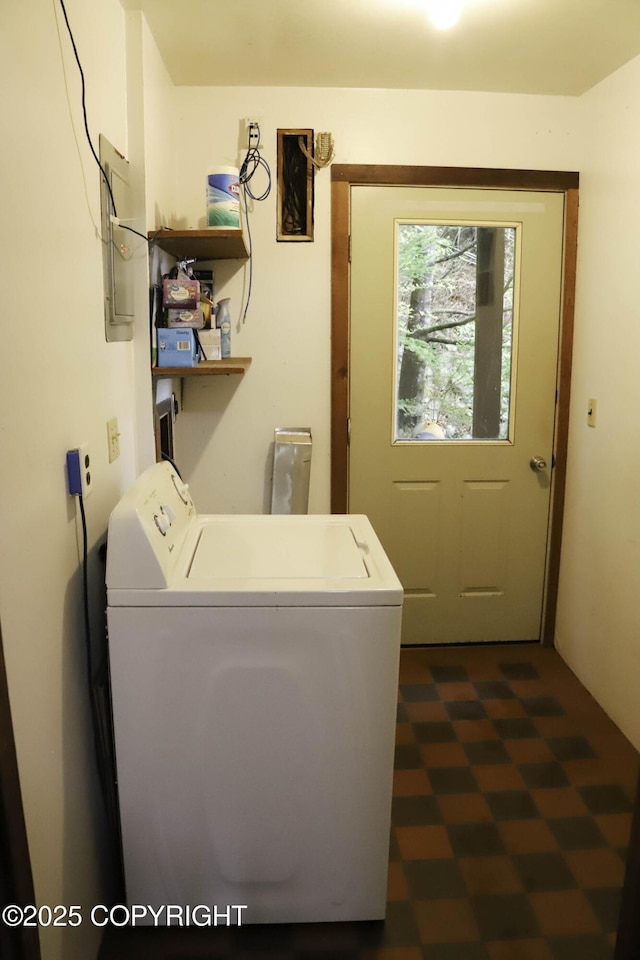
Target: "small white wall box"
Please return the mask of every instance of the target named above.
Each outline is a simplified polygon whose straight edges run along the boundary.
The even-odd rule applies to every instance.
[[[159,367],[193,367],[198,365],[198,353],[196,341],[193,330],[189,328],[158,328],[157,333],[157,354]]]

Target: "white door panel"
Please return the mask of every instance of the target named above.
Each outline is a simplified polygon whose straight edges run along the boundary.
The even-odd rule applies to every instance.
[[[538,639],[540,634],[551,482],[561,285],[564,201],[563,194],[413,187],[357,187],[352,187],[351,267],[349,511],[368,514],[405,588],[403,643],[432,643]],[[446,224],[435,261],[449,263],[444,245],[450,225],[476,239],[460,246],[471,266],[456,282],[474,284],[475,310],[455,307],[457,330],[452,332],[451,301],[442,302],[440,289],[419,290],[421,309],[432,318],[407,333],[418,308],[403,301],[403,275],[398,265],[405,223],[419,227]],[[450,381],[457,384],[453,340],[464,341],[472,369],[473,395],[467,404],[464,394],[447,408],[445,387],[437,399],[437,372],[419,337],[436,341]],[[430,367],[413,406],[400,396],[403,355],[408,338],[421,366]],[[420,440],[409,430],[419,411],[434,414],[443,439]],[[492,282],[485,279],[480,243],[488,239],[498,246],[502,264]],[[504,289],[504,309],[496,321],[495,292]],[[538,473],[529,466],[532,457],[542,457],[548,466]],[[469,422],[454,423],[456,402]],[[453,281],[443,266],[441,283],[452,287]],[[493,294],[482,293],[484,283],[494,282]],[[500,372],[491,371],[497,353]],[[485,321],[484,309],[495,317]]]

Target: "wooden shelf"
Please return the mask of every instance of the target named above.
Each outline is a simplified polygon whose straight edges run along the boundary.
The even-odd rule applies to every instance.
[[[193,230],[177,230],[165,229],[149,232],[148,236],[149,242],[159,246],[165,251],[178,259],[194,257],[200,260],[223,259],[246,259],[249,255],[247,246],[241,228],[229,229],[221,229]]]
[[[247,357],[232,357],[227,359],[203,361],[194,367],[164,367],[152,366],[152,377],[174,377],[197,376],[226,375],[236,374],[243,375],[251,364],[253,358]]]

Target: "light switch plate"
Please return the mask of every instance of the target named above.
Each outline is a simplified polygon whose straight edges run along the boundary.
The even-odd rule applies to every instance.
[[[109,461],[110,463],[116,460],[120,454],[118,422],[117,417],[114,417],[107,421],[108,456]]]

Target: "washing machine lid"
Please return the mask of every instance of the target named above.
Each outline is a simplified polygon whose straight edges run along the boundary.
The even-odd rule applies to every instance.
[[[402,588],[367,517],[360,515],[198,515],[188,488],[168,463],[157,463],[144,472],[112,511],[109,524],[107,552],[107,598],[109,606],[257,606],[398,605],[402,603]]]
[[[164,606],[327,606],[401,605],[403,595],[402,588],[367,518],[355,515],[340,516],[200,515],[186,537],[174,574],[165,589],[109,589],[109,605]]]
[[[255,517],[241,518],[225,516],[203,517],[200,534],[187,575],[190,580],[211,581],[245,580],[249,583],[266,579],[280,581],[362,579],[369,575],[349,521],[322,520],[306,517],[303,522],[280,516],[272,516],[263,520]]]

